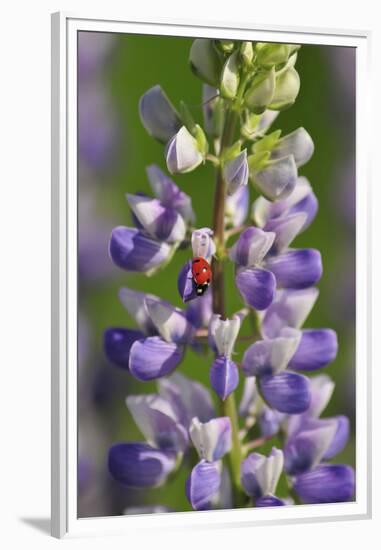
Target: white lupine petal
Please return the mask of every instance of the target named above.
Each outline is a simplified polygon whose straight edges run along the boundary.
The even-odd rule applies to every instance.
[[[204,459],[210,462],[218,460],[231,449],[231,443],[232,445],[230,419],[227,417],[221,417],[212,419],[205,423],[200,422],[198,418],[196,417],[192,419],[189,429],[189,433],[192,441],[201,459]]]
[[[193,231],[191,240],[193,255],[193,257],[202,257],[209,261],[215,253],[216,249],[212,236],[213,236],[213,231],[206,227]]]
[[[271,247],[274,241],[276,234],[270,231],[268,232],[255,227],[249,227],[241,233],[240,237],[231,249],[229,255],[232,261],[242,266],[249,267],[254,267],[261,263],[261,262]]]
[[[120,300],[130,315],[141,328],[147,333],[152,333],[153,325],[146,308],[145,303],[146,297],[151,301],[160,301],[160,298],[154,295],[136,291],[125,287],[120,289],[119,294]]]
[[[239,315],[234,315],[232,319],[222,320],[220,315],[214,315],[210,324],[210,335],[215,344],[218,354],[230,357],[234,347],[240,328],[241,323]]]
[[[187,343],[193,338],[194,329],[188,321],[182,311],[165,302],[147,299],[145,303],[150,318],[163,339],[168,342],[181,343]]]

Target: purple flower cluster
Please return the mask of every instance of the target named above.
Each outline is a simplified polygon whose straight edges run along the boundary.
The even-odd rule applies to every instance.
[[[108,328],[103,336],[107,358],[140,381],[158,380],[158,393],[127,397],[127,406],[145,441],[114,444],[109,453],[109,472],[121,484],[140,488],[156,487],[175,477],[178,469],[191,465],[185,491],[193,510],[238,506],[247,501],[258,507],[292,505],[293,498],[276,494],[279,479],[285,475],[294,499],[305,503],[349,501],[354,495],[354,473],[351,467],[329,462],[344,449],[351,430],[346,416],[320,417],[335,387],[328,375],[310,375],[334,362],[338,349],[337,333],[329,328],[302,328],[318,298],[317,284],[323,273],[320,251],[310,248],[292,248],[293,240],[311,224],[318,211],[318,201],[308,181],[297,172],[312,157],[314,144],[304,127],[282,137],[279,130],[267,133],[279,112],[293,104],[301,85],[295,67],[298,46],[243,42],[238,48],[233,42],[196,39],[190,53],[191,68],[204,82],[203,99],[204,131],[184,105],[178,112],[159,85],[149,89],[140,100],[140,119],[150,135],[165,145],[166,166],[171,174],[189,172],[209,160],[218,167],[214,228],[195,228],[195,217],[189,197],[155,165],[147,170],[154,197],[138,194],[126,195],[135,227],[117,227],[111,234],[109,249],[114,264],[128,271],[150,274],[166,266],[179,246],[191,248],[190,257],[178,273],[178,292],[187,309],[181,309],[153,295],[123,288],[118,295],[138,328]],[[223,413],[217,415],[208,390],[174,371],[181,364],[186,346],[197,353],[204,353],[205,343],[214,356],[210,368],[210,383]],[[245,308],[227,317],[221,302],[221,261],[234,263],[236,287]],[[239,334],[247,316],[256,318],[258,326],[240,360],[235,352],[237,342],[248,339]],[[220,276],[215,281],[212,270],[201,297],[192,259],[203,259],[205,272],[217,265]],[[239,138],[226,143],[226,136],[232,127],[228,119],[241,112]],[[234,398],[241,378],[244,382],[238,422]],[[260,194],[250,209],[249,180]],[[268,439],[275,444],[268,455],[258,452]],[[235,242],[230,247],[227,242],[237,234]],[[216,154],[210,154],[208,138]],[[199,458],[194,460],[193,446]]]

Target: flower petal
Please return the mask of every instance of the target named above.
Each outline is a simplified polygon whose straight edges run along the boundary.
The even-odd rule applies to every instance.
[[[167,167],[171,174],[180,173],[186,173],[191,171],[201,164],[203,161],[203,156],[199,150],[196,139],[191,135],[185,126],[182,126],[178,132],[174,135],[168,143],[165,151]]]
[[[348,501],[353,498],[355,489],[355,477],[353,469],[349,466],[345,465],[329,465],[325,464],[319,466],[313,470],[302,474],[296,477],[294,484],[294,488],[304,503],[309,504],[321,503],[342,502]]]
[[[178,373],[175,373],[168,377],[160,379],[158,383],[160,395],[170,402],[182,424],[188,428],[192,419],[197,416],[201,422],[206,422],[215,416],[214,406],[209,392],[201,383],[193,381]]]
[[[223,176],[227,186],[227,191],[228,195],[232,195],[238,191],[242,187],[247,186],[249,174],[249,170],[247,160],[247,152],[245,148],[239,155],[233,159],[225,163],[223,170]]]
[[[180,309],[174,307],[170,304],[163,301],[151,300],[147,297],[146,302],[146,306],[148,313],[158,332],[165,341],[169,343],[173,342],[177,344],[184,344],[192,341],[194,334],[194,327],[189,323],[184,314]]]
[[[272,495],[275,491],[283,468],[283,452],[273,446],[271,453],[268,457],[258,453],[252,453],[241,463],[241,481],[244,491],[250,496],[257,498],[268,495]]]
[[[277,434],[281,426],[281,424],[284,418],[284,414],[272,409],[268,407],[264,404],[260,412],[258,420],[259,425],[262,438],[263,437],[271,437]]]
[[[219,356],[212,365],[210,372],[210,381],[213,388],[219,397],[224,400],[237,388],[239,380],[238,368],[236,364],[225,356]]]
[[[113,478],[120,483],[128,487],[143,488],[156,487],[161,485],[165,482],[166,478],[176,465],[176,454],[172,452],[165,452],[144,443],[120,443],[110,447],[108,458],[108,468]]]
[[[152,300],[161,301],[157,296],[130,289],[126,287],[124,287],[119,290],[119,299],[128,312],[129,314],[147,335],[154,335],[158,333],[148,313],[145,303],[146,298]]]
[[[231,260],[240,266],[247,267],[253,267],[260,263],[271,247],[274,241],[275,233],[267,232],[255,227],[249,227],[242,232],[239,238],[231,249],[229,255]]]
[[[208,335],[210,346],[220,355],[231,356],[240,328],[242,320],[240,313],[236,313],[231,319],[221,319],[221,315],[214,314],[211,319],[209,326],[209,335]]]
[[[178,291],[184,303],[186,303],[190,301],[201,297],[197,293],[197,286],[194,280],[192,272],[192,262],[190,259],[181,269],[179,273],[177,282],[178,286]]]
[[[183,349],[175,343],[168,343],[159,337],[155,336],[136,341],[131,348],[130,355],[130,364],[129,362],[130,371],[138,380],[145,381],[155,379],[166,375],[170,373],[176,368],[183,358]]]
[[[181,128],[181,121],[179,116],[160,85],[156,85],[148,90],[141,98],[139,104],[139,111],[141,120],[143,125],[149,134],[164,144]]]
[[[162,172],[158,166],[153,164],[147,167],[147,173],[152,189],[156,196],[164,206],[172,208],[178,212],[186,222],[194,223],[195,215],[192,206],[191,198],[178,187],[167,175]]]
[[[104,333],[104,350],[107,357],[111,362],[120,367],[127,370],[129,369],[129,360],[130,350],[134,342],[139,339],[144,338],[144,334],[140,331],[136,330],[121,328],[107,328]]]
[[[272,201],[283,199],[289,196],[293,191],[296,185],[297,177],[297,168],[295,162],[294,157],[292,155],[269,162],[265,168],[259,171],[253,171],[250,175],[254,183],[261,193],[268,199]]]
[[[337,426],[336,422],[331,422],[325,421],[319,423],[315,426],[300,431],[288,441],[284,449],[285,463],[285,469],[289,475],[294,475],[302,473],[312,469],[317,466],[324,456],[326,452],[330,447],[336,432]]]
[[[289,155],[293,155],[297,167],[301,167],[309,161],[313,154],[314,150],[314,144],[311,137],[303,127],[301,127],[280,139],[271,153],[271,159],[278,159]]]
[[[350,426],[349,419],[345,416],[337,416],[329,420],[336,420],[336,432],[332,441],[331,445],[325,453],[323,459],[328,461],[342,451],[345,447],[348,441],[350,433]]]
[[[299,329],[305,321],[313,307],[317,299],[319,292],[315,287],[301,290],[278,290],[272,303],[265,313],[262,321],[261,330],[263,336],[267,338],[274,338],[279,335],[281,330],[285,327],[290,327]]]
[[[244,380],[244,384],[241,401],[239,407],[239,415],[244,418],[254,413],[255,411],[257,402],[259,397],[255,377],[251,377]]]
[[[225,222],[227,226],[238,227],[244,223],[247,217],[249,208],[249,201],[250,197],[249,188],[246,184],[246,186],[240,188],[232,195],[226,197],[225,206]]]
[[[259,381],[260,390],[267,403],[273,408],[281,412],[292,414],[298,414],[307,410],[310,404],[311,398],[310,384],[308,378],[299,374],[285,371],[275,376],[269,376],[261,377]]]
[[[196,417],[192,419],[189,431],[190,437],[201,459],[205,459],[209,462],[213,462],[223,457],[226,453],[230,451],[232,444],[232,434],[231,425],[229,417],[224,417],[214,418],[205,423],[203,423]]]
[[[336,332],[330,329],[309,329],[302,331],[300,342],[295,354],[290,361],[289,368],[296,370],[301,370],[312,371],[326,366],[330,363],[335,360],[338,348],[337,337]]]
[[[334,390],[335,384],[330,377],[324,374],[323,374],[310,378],[311,386],[311,403],[307,413],[311,416],[319,417],[329,402],[331,397]]]
[[[236,276],[236,284],[241,295],[245,303],[260,311],[268,308],[274,299],[276,287],[276,279],[272,272],[261,268],[248,268],[238,272]]]
[[[269,340],[261,340],[254,343],[245,351],[242,362],[242,367],[243,371],[246,376],[274,375],[284,370],[298,347],[301,335],[299,330],[288,329],[291,331],[286,335]]]
[[[109,247],[109,252],[112,259],[117,266],[128,271],[146,272],[158,266],[168,259],[171,249],[167,243],[154,240],[145,235],[140,231],[134,228],[119,226],[112,231]]]
[[[182,424],[180,424],[175,411],[169,402],[160,396],[153,394],[144,394],[136,396],[131,395],[127,397],[126,402],[128,408],[135,422],[144,436],[148,443],[167,451],[184,452],[187,447],[189,442],[187,430]]]
[[[149,234],[160,241],[166,241],[170,243],[179,242],[184,240],[186,229],[184,220],[180,214],[172,208],[167,207],[162,204],[160,200],[151,198],[146,196],[127,194],[127,200],[133,212],[140,223]]]
[[[190,303],[187,308],[186,313],[186,317],[189,322],[196,328],[200,328],[208,326],[212,316],[212,293],[208,291],[201,296],[198,296],[198,299]]]
[[[322,268],[321,255],[319,251],[314,249],[300,249],[287,251],[280,255],[269,258],[266,262],[266,267],[273,272],[276,278],[278,287],[297,289],[302,289],[307,288],[315,284],[320,280],[322,273]]]
[[[212,237],[214,232],[209,228],[206,227],[193,231],[191,240],[193,255],[195,257],[202,257],[209,261],[216,251],[216,248]]]
[[[204,460],[201,460],[192,470],[190,475],[187,480],[186,485],[186,495],[194,510],[206,510],[211,508],[213,498],[220,489],[221,481],[221,476],[220,469],[217,463],[211,463]]]
[[[255,504],[256,507],[266,507],[281,506],[285,506],[286,502],[283,500],[278,498],[278,497],[271,495],[267,495],[256,499]]]
[[[277,218],[273,218],[268,221],[264,227],[265,231],[269,231],[275,233],[275,237],[273,245],[271,249],[271,253],[280,253],[287,249],[296,236],[300,233],[304,226],[308,215],[303,212],[298,212],[300,213],[291,214],[287,216]]]

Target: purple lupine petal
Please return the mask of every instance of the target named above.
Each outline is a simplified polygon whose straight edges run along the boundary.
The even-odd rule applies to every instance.
[[[180,214],[172,208],[167,207],[162,204],[160,200],[136,194],[127,194],[126,197],[130,207],[136,217],[147,233],[160,241],[166,241],[169,243],[179,242],[184,240],[186,229],[184,220]]]
[[[187,447],[189,442],[187,430],[179,421],[174,410],[169,402],[160,396],[153,394],[144,394],[136,396],[127,396],[126,403],[128,408],[136,424],[144,436],[148,443],[166,451],[184,452]]]
[[[274,299],[276,287],[276,279],[272,272],[261,268],[248,268],[238,272],[236,276],[236,284],[241,295],[245,303],[260,311],[268,308]]]
[[[197,293],[197,286],[193,278],[192,271],[192,261],[190,260],[186,262],[179,272],[177,284],[179,293],[184,303],[186,303],[197,298],[200,299],[200,297]]]
[[[213,363],[210,372],[210,381],[213,388],[219,397],[224,400],[235,390],[238,385],[239,379],[238,369],[236,364],[225,356],[219,356]]]
[[[355,477],[353,468],[346,465],[331,465],[325,464],[319,466],[313,470],[302,474],[296,477],[294,484],[294,488],[303,502],[307,504],[342,502],[348,501],[353,498],[355,489]]]
[[[317,299],[319,292],[317,288],[307,288],[309,289],[297,290],[286,289],[277,291],[274,300],[266,311],[262,320],[261,331],[263,336],[267,338],[276,338],[284,327],[290,327],[299,329],[305,321],[313,307]]]
[[[243,231],[238,239],[231,249],[229,255],[231,260],[240,266],[247,267],[253,267],[260,263],[271,247],[274,241],[275,233],[267,232],[255,227],[249,227]]]
[[[346,416],[340,415],[342,416],[337,416],[331,419],[336,421],[336,432],[332,442],[328,449],[325,453],[323,457],[324,460],[329,460],[335,456],[342,451],[345,447],[348,441],[350,433],[350,425],[349,420]]]
[[[278,159],[289,155],[293,155],[297,167],[301,167],[309,161],[313,154],[314,150],[314,144],[311,137],[303,127],[301,127],[280,139],[271,153],[271,159]]]
[[[285,506],[286,504],[287,503],[283,500],[275,496],[271,495],[267,495],[256,499],[255,504],[256,507],[268,507],[281,506]]]
[[[176,454],[172,452],[166,452],[152,447],[145,443],[133,442],[135,443],[120,443],[112,446],[109,451],[108,460],[108,465],[109,471],[113,478],[120,483],[128,487],[142,488],[157,487],[164,483],[168,474],[174,469],[176,462]]]
[[[228,195],[232,195],[237,192],[241,188],[247,186],[248,183],[249,171],[247,160],[247,152],[245,148],[237,157],[225,163],[223,170],[223,176],[225,181],[227,185],[227,191]]]
[[[178,187],[167,175],[162,172],[158,166],[153,164],[147,167],[147,173],[151,187],[156,196],[164,206],[172,208],[178,212],[186,222],[194,223],[195,215],[192,206],[191,198]]]
[[[245,418],[251,414],[254,413],[256,406],[258,398],[258,392],[255,377],[245,378],[244,385],[241,400],[239,406],[239,415],[244,418]]]
[[[319,464],[326,452],[330,447],[336,432],[337,426],[336,422],[327,422],[319,423],[311,428],[303,429],[290,439],[287,442],[284,449],[285,465],[285,469],[289,475],[296,475],[312,469]]]
[[[198,296],[198,299],[191,302],[188,306],[186,310],[186,317],[189,322],[196,328],[200,328],[208,326],[211,319],[213,313],[212,308],[212,293],[208,291],[201,296]]]
[[[282,422],[284,418],[284,414],[281,413],[268,407],[264,404],[261,410],[259,415],[258,422],[260,428],[260,432],[262,437],[271,437],[277,434],[280,428]]]
[[[257,341],[253,344],[245,351],[242,362],[242,367],[243,371],[246,376],[275,375],[284,370],[298,347],[300,339],[300,331],[289,329],[289,333],[270,340],[263,340]]]
[[[144,334],[140,331],[136,330],[121,328],[107,328],[104,333],[104,349],[106,356],[111,362],[120,367],[127,370],[129,369],[129,363],[130,349],[135,341],[144,338]]]
[[[222,458],[226,453],[230,451],[232,444],[232,434],[231,425],[229,417],[224,417],[214,418],[203,424],[196,416],[192,421],[189,430],[190,437],[201,459],[205,459],[209,462],[213,462]]]
[[[299,234],[304,226],[307,216],[303,211],[298,213],[292,214],[282,217],[269,219],[264,227],[264,231],[269,231],[275,233],[275,237],[273,245],[271,249],[271,253],[280,253],[287,249],[296,236]]]
[[[238,227],[242,225],[245,221],[247,217],[249,208],[249,203],[250,195],[248,185],[240,188],[232,195],[226,197],[225,206],[225,222],[227,226]]]
[[[289,368],[296,370],[301,370],[312,371],[326,366],[330,363],[335,360],[338,348],[337,337],[336,332],[330,329],[309,329],[302,331],[300,343],[294,355],[290,361]]]
[[[117,266],[128,271],[145,272],[157,267],[168,259],[171,249],[167,243],[157,241],[148,237],[140,231],[134,228],[119,226],[112,231],[109,247],[109,252],[112,259]]]
[[[209,324],[209,332],[208,336],[211,347],[220,355],[230,357],[232,353],[241,325],[241,318],[237,313],[230,319],[222,319],[220,315],[214,313]]]
[[[144,301],[148,298],[152,301],[154,300],[159,301],[161,299],[154,295],[130,289],[126,287],[124,287],[119,290],[119,299],[128,312],[129,314],[147,335],[154,335],[158,333],[149,315]]]
[[[258,453],[252,453],[241,463],[241,481],[244,491],[250,496],[257,498],[275,493],[276,487],[283,468],[283,452],[277,448],[273,447],[271,452],[268,457]]]
[[[305,177],[298,177],[296,185],[294,190],[288,198],[271,203],[263,197],[260,197],[254,202],[252,212],[253,218],[258,226],[264,227],[269,220],[272,219],[298,213],[304,213],[307,217],[301,230],[305,230],[311,223],[316,215],[318,208],[318,202],[309,182]]]
[[[131,374],[141,381],[153,380],[171,373],[176,368],[183,358],[183,348],[174,343],[168,343],[158,336],[155,336],[136,341],[132,346],[130,352],[130,361],[129,366]]]
[[[211,508],[213,498],[220,489],[221,481],[221,475],[218,463],[211,463],[204,460],[201,460],[192,470],[186,482],[186,495],[194,510],[206,510]]]
[[[251,176],[255,185],[266,198],[272,201],[283,199],[289,196],[293,191],[296,185],[297,177],[297,168],[295,162],[294,157],[291,155],[283,158],[270,161],[266,167],[259,171],[252,172]]]
[[[163,301],[151,300],[147,297],[146,302],[146,306],[148,313],[160,336],[168,343],[183,344],[191,342],[194,335],[194,328],[188,321],[183,311],[178,308],[173,307],[172,305]]]
[[[299,414],[307,410],[310,404],[311,398],[310,384],[308,378],[299,374],[286,371],[274,376],[269,376],[261,377],[259,381],[260,390],[267,403],[273,408],[281,412],[289,414]]]
[[[181,121],[179,116],[160,85],[156,85],[147,91],[141,98],[139,104],[139,111],[142,124],[150,135],[165,144],[181,127]]]
[[[160,394],[170,402],[182,424],[188,428],[192,419],[197,416],[201,422],[206,422],[215,416],[214,406],[209,392],[202,384],[189,379],[178,373],[174,373],[169,377],[160,379],[158,383]]]
[[[319,251],[314,249],[299,249],[297,250],[290,250],[278,256],[270,257],[266,262],[266,267],[273,272],[276,278],[278,287],[294,289],[302,289],[310,287],[317,283],[320,279],[322,274],[322,266],[321,255]]]
[[[210,228],[204,227],[206,228],[201,228],[192,232],[192,236],[191,240],[193,255],[195,257],[202,257],[209,261],[216,252],[216,247],[213,240],[213,232]]]
[[[168,143],[165,152],[167,167],[171,174],[180,173],[186,173],[192,171],[203,162],[203,156],[199,150],[196,139],[191,135],[185,126],[182,126],[178,132],[174,135]]]

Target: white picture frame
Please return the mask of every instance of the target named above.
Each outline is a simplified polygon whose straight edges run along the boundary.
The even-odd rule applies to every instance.
[[[369,138],[370,116],[368,110],[370,32],[331,29],[255,26],[240,23],[221,26],[212,22],[196,21],[124,20],[114,17],[106,18],[56,12],[52,17],[52,525],[52,533],[55,537],[125,533],[135,529],[144,530],[151,527],[214,527],[223,522],[225,526],[256,525],[366,518],[371,517],[371,391],[370,323],[371,313]],[[80,30],[109,32],[240,39],[276,42],[349,46],[356,48],[356,184],[361,193],[356,193],[356,404],[356,502],[250,509],[78,519],[77,514],[77,231],[77,128],[76,113],[77,91],[76,69],[77,55],[77,34]]]

